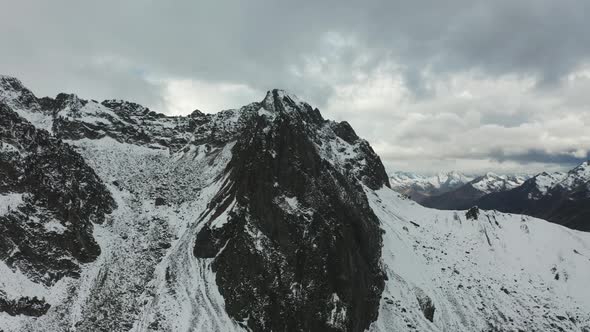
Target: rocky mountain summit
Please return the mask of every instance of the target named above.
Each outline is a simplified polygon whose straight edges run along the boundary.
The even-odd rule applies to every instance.
[[[473,209],[467,212],[429,210],[392,191],[383,165],[367,141],[358,137],[348,123],[325,120],[317,109],[282,90],[270,90],[262,101],[211,115],[195,111],[187,116],[166,116],[130,102],[85,100],[70,94],[38,98],[15,78],[0,76],[0,182],[0,331],[502,331],[582,331],[590,326],[590,293],[585,285],[590,274],[590,236],[534,218]]]

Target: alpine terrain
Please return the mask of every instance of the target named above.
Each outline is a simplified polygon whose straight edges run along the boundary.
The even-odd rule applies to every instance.
[[[393,173],[390,177],[390,184],[392,189],[407,196],[417,202],[420,203],[433,196],[437,196],[456,189],[464,185],[473,179],[473,178],[458,172],[454,171],[439,174],[432,176],[427,176],[406,172],[398,172]]]
[[[503,192],[519,186],[526,180],[526,176],[504,175],[499,175],[494,173],[488,172],[453,190],[434,196],[429,197],[420,203],[426,207],[449,210],[458,210],[467,209],[475,205],[477,200],[489,194],[494,193]]]
[[[590,235],[533,217],[474,209],[466,211],[443,211],[426,208],[392,190],[384,166],[367,141],[358,137],[348,123],[325,120],[317,109],[282,90],[270,90],[261,101],[209,115],[196,110],[187,116],[167,116],[124,100],[87,101],[69,93],[39,99],[16,78],[0,76],[0,331],[477,331],[590,331]]]
[[[567,172],[541,173],[527,180],[520,186],[508,191],[489,194],[479,199],[476,204],[487,209],[495,209],[506,212],[526,214],[541,218],[575,229],[586,231],[590,231],[590,162],[585,162]]]

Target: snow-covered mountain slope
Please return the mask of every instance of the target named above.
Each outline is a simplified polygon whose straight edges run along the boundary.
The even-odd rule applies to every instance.
[[[146,111],[128,102],[96,102],[91,111],[82,108],[91,103],[70,95],[65,99],[78,102],[65,115],[57,99],[35,97],[31,92],[13,91],[4,95],[30,97],[26,103],[13,98],[1,104],[25,116],[42,112],[52,119],[38,123],[52,129],[51,144],[62,144],[81,156],[80,171],[91,168],[97,178],[89,176],[75,190],[47,182],[48,186],[82,199],[87,191],[108,195],[92,202],[108,202],[105,207],[86,209],[105,219],[93,219],[92,239],[100,248],[100,255],[75,264],[78,274],[56,276],[50,284],[30,276],[33,269],[24,264],[16,266],[5,256],[0,257],[0,329],[7,331],[362,331],[581,331],[590,324],[590,298],[584,283],[590,276],[590,236],[533,218],[491,212],[469,213],[426,209],[391,190],[383,165],[366,141],[359,138],[348,124],[324,120],[318,110],[281,90],[273,90],[260,102],[210,115],[195,113],[188,117],[169,117]],[[51,231],[52,236],[39,238],[57,246],[69,242],[71,221],[87,221],[70,213],[70,222],[41,219],[36,226],[21,220],[15,224]],[[25,196],[0,186],[0,216],[20,208]],[[2,135],[2,152],[22,150]],[[48,212],[78,205],[59,200]],[[23,233],[3,232],[0,246]],[[48,259],[60,260],[64,251],[47,250]],[[13,157],[0,164],[2,171],[17,164]],[[25,89],[16,79],[11,79],[10,88]],[[14,118],[5,127],[27,120]],[[80,251],[72,246],[67,253]],[[32,136],[21,135],[25,142]],[[35,149],[26,152],[35,157]]]
[[[36,316],[43,315],[54,302],[48,295],[47,288],[56,288],[62,290],[61,280],[79,277],[83,264],[93,261],[102,253],[93,236],[93,225],[102,223],[115,206],[114,201],[94,171],[72,147],[51,136],[45,130],[38,130],[28,122],[4,105],[0,103],[0,139],[2,148],[0,154],[0,286],[0,310],[15,315]]]
[[[504,191],[512,189],[523,184],[527,177],[523,176],[513,175],[498,175],[494,173],[489,172],[484,175],[473,180],[470,183],[471,186],[485,194],[496,192]]]
[[[506,175],[499,175],[492,173],[486,173],[455,189],[442,194],[430,197],[420,202],[423,206],[439,209],[451,210],[462,209],[467,209],[475,204],[478,199],[488,194],[496,192],[500,192],[512,189],[522,184],[526,180],[526,176]]]
[[[455,171],[444,173],[440,173],[433,176],[426,176],[408,172],[395,172],[390,175],[390,180],[391,188],[398,192],[407,196],[415,201],[420,202],[429,197],[439,195],[458,188],[471,181],[473,178]]]
[[[379,218],[384,230],[383,261],[388,278],[382,297],[379,318],[371,327],[371,331],[588,331],[590,322],[590,290],[586,285],[590,277],[590,234],[571,230],[542,220],[526,216],[499,213],[494,211],[479,211],[476,218],[467,218],[465,212],[427,209],[384,188],[376,191],[367,191],[371,206]],[[434,309],[432,322],[424,318],[423,310],[430,308],[429,302]]]
[[[569,192],[573,192],[583,187],[589,188],[590,184],[590,161],[586,161],[567,172],[556,172],[550,173],[544,172],[537,175],[530,179],[530,183],[534,183],[535,191],[531,193],[531,199],[540,199],[544,196],[553,194],[551,193],[556,190],[561,190]]]
[[[479,199],[476,204],[487,209],[496,209],[501,211],[526,214],[538,217],[576,229],[590,231],[590,162],[585,162],[567,172],[541,173],[529,179],[520,186],[508,191],[487,195]]]

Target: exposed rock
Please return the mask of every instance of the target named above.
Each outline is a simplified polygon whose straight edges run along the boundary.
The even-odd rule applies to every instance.
[[[416,296],[419,306],[423,313],[425,318],[429,320],[431,322],[433,322],[435,310],[436,309],[431,299],[424,291],[419,288],[416,288],[415,291]]]
[[[22,297],[16,300],[8,300],[3,297],[0,292],[0,312],[5,312],[11,316],[22,315],[38,317],[46,313],[49,309],[50,305],[43,300],[39,299],[36,297],[31,298],[27,297]]]
[[[480,214],[479,209],[477,206],[472,206],[466,213],[466,217],[469,221],[469,219],[474,220],[478,220],[479,214]]]
[[[340,126],[325,122],[317,111],[298,103],[276,90],[262,102],[264,106],[275,118],[256,117],[238,139],[228,171],[230,175],[223,188],[214,200],[212,220],[223,213],[235,200],[237,208],[233,209],[228,221],[221,229],[204,228],[199,234],[195,247],[195,255],[199,257],[215,257],[214,267],[221,293],[225,297],[227,311],[238,320],[247,320],[249,327],[257,331],[268,330],[292,331],[341,329],[351,331],[364,331],[375,318],[384,277],[379,267],[381,236],[377,220],[370,209],[362,188],[352,178],[361,179],[368,187],[386,186],[387,178],[378,159],[365,142],[360,142],[348,125]],[[358,156],[340,165],[332,165],[323,159],[316,144],[328,144],[318,135],[334,135],[333,139],[344,137],[342,141],[358,144]],[[332,308],[327,303],[338,297],[338,307],[348,313],[337,322],[330,319]],[[369,161],[364,168],[359,168],[359,158]],[[304,285],[293,292],[295,285]],[[339,134],[331,130],[336,127]]]
[[[77,276],[79,272],[78,264],[93,261],[101,252],[92,235],[93,223],[103,223],[105,216],[115,207],[115,203],[103,184],[78,153],[62,141],[51,136],[46,131],[37,129],[10,109],[6,104],[0,104],[0,141],[13,147],[10,151],[0,153],[0,193],[17,193],[23,196],[23,203],[9,213],[0,216],[0,259],[13,268],[18,268],[34,280],[40,281],[48,285],[52,284],[64,276]]]

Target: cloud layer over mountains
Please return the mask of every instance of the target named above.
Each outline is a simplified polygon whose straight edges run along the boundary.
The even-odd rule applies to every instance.
[[[62,1],[7,2],[0,14],[0,27],[3,32],[0,72],[19,77],[36,92],[52,96],[61,91],[79,93],[82,97],[125,98],[168,113],[190,113],[195,107],[210,113],[237,106],[264,96],[265,91],[275,87],[284,88],[317,105],[330,118],[349,121],[361,136],[368,138],[389,168],[423,171],[444,169],[514,171],[566,168],[588,158],[590,147],[590,61],[590,23],[583,14],[590,11],[589,1],[543,1],[366,1],[362,2],[320,1],[277,2],[273,1],[128,1],[76,2]]]

